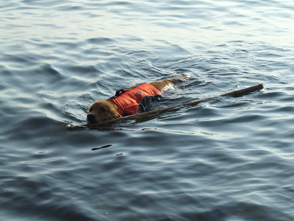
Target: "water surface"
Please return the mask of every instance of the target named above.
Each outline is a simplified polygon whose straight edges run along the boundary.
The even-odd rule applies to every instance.
[[[230,0],[186,1],[82,1],[70,0],[60,1],[12,0],[0,2],[0,125],[0,209],[1,220],[197,220],[251,221],[256,220],[294,220],[294,194],[294,131],[293,103],[294,89],[294,31],[293,27],[294,5],[293,1],[248,1],[242,2]],[[191,78],[165,94],[164,101],[153,108],[160,108],[204,98],[263,83],[267,89],[236,98],[225,97],[213,99],[193,107],[177,109],[148,119],[123,122],[109,127],[68,131],[66,124],[77,125],[84,124],[86,108],[97,99],[107,99],[117,90],[139,83],[165,79],[177,76],[181,73],[188,73]]]

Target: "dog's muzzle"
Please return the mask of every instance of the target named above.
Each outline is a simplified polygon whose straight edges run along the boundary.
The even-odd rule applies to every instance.
[[[95,116],[92,114],[88,114],[87,117],[87,121],[88,123],[92,123],[97,122]]]

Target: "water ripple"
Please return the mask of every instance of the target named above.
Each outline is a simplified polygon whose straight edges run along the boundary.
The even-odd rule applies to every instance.
[[[20,0],[0,2],[0,74],[0,119],[1,127],[0,140],[1,218],[7,220],[286,220],[293,220],[293,130],[293,63],[294,59],[292,25],[294,5],[291,1],[254,1],[238,2],[229,0],[187,1],[170,0],[162,2],[148,1],[79,1],[75,0],[55,1]],[[229,97],[215,98],[193,107],[179,108],[153,117],[131,121],[94,129],[66,130],[66,124],[84,124],[86,120],[86,110],[94,100],[110,98],[116,90],[140,83],[166,79],[178,76],[182,73],[188,73],[192,78],[164,94],[163,100],[152,108],[161,108],[218,95],[264,82],[266,89],[235,98]]]

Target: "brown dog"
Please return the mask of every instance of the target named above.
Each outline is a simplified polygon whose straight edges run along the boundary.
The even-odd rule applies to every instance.
[[[100,121],[108,120],[147,111],[150,103],[155,100],[159,100],[163,92],[176,83],[186,81],[190,76],[186,74],[181,74],[184,76],[181,78],[174,78],[161,81],[157,81],[138,85],[122,90],[118,90],[114,96],[104,101],[102,100],[95,101],[89,108],[87,112],[87,119],[88,123],[92,123]]]

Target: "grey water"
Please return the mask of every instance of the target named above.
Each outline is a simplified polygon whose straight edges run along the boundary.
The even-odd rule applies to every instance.
[[[248,1],[220,0],[172,0],[158,1],[126,0],[119,1],[69,0],[60,1],[52,0],[11,0],[0,2],[0,220],[18,221],[51,220],[89,221],[139,220],[254,221],[289,221],[294,219],[294,2],[290,0],[252,0]],[[166,79],[178,76],[182,73],[190,74],[190,79],[164,94],[164,100],[153,108],[162,108],[221,94],[262,83],[266,88],[237,98],[229,97],[215,98],[194,107],[184,107],[146,119],[124,122],[100,128],[68,130],[66,124],[81,125],[86,123],[86,110],[94,100],[110,98],[116,90],[140,83]]]

